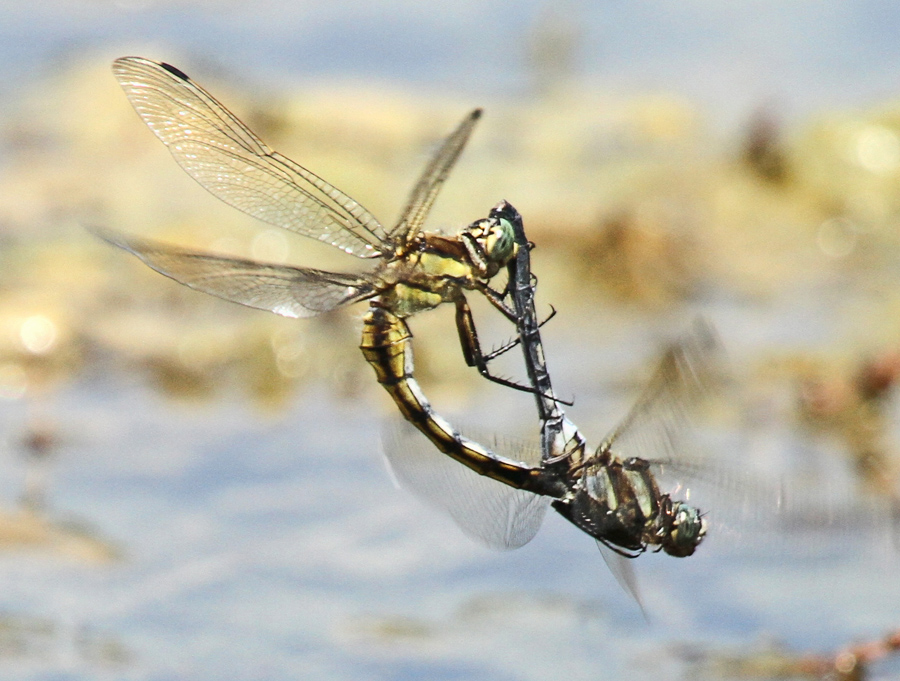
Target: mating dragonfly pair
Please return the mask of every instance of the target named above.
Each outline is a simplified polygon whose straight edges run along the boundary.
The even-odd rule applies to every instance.
[[[157,271],[189,287],[229,300],[289,317],[308,317],[359,301],[370,302],[363,323],[361,350],[406,419],[431,441],[454,471],[475,471],[459,485],[484,482],[478,494],[459,489],[459,504],[453,502],[452,488],[440,501],[466,530],[490,544],[508,547],[524,545],[537,531],[548,503],[574,524],[613,551],[630,558],[651,547],[679,557],[691,555],[707,533],[700,511],[661,492],[647,459],[619,454],[668,451],[680,425],[681,407],[701,393],[704,367],[716,345],[707,330],[696,331],[669,349],[651,383],[628,417],[594,452],[588,452],[583,436],[564,414],[549,382],[533,300],[534,288],[521,216],[505,201],[453,238],[423,231],[425,219],[480,116],[480,110],[472,111],[442,144],[414,188],[396,226],[386,230],[371,213],[339,189],[269,147],[213,97],[173,66],[130,56],[115,61],[112,70],[138,114],[167,147],[184,170],[211,193],[231,205],[272,225],[330,244],[358,258],[378,261],[371,271],[352,274],[273,264],[192,251],[99,229],[100,237],[130,252]],[[464,359],[485,377],[506,386],[533,392],[537,401],[544,445],[536,452],[525,445],[497,443],[493,449],[464,436],[433,409],[414,377],[411,333],[405,319],[445,303],[453,303]],[[466,293],[478,291],[518,328],[519,339],[490,354],[482,352]],[[400,429],[385,439],[387,453],[398,476],[422,491],[435,481],[428,469],[434,459],[422,455],[410,432]],[[527,386],[491,374],[489,361],[517,344],[523,347],[530,380]],[[505,268],[509,278],[503,291],[489,283]],[[481,510],[472,505],[479,493],[484,504]]]

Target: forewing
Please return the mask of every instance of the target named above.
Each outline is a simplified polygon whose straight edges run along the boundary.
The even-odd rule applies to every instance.
[[[384,453],[390,469],[398,483],[428,504],[449,514],[461,529],[472,538],[492,548],[505,550],[518,548],[529,542],[539,530],[548,506],[548,499],[504,484],[476,473],[462,464],[438,451],[430,441],[406,421],[394,420],[385,425],[382,439]],[[535,465],[540,459],[540,448],[529,448],[507,441],[480,438],[479,442],[512,459]]]
[[[182,249],[147,240],[131,238],[112,231],[93,229],[96,234],[110,243],[132,253],[153,269],[191,288],[234,302],[254,308],[271,311],[286,317],[309,317],[370,296],[375,292],[368,280],[358,276],[290,266],[265,264],[245,259],[220,256]]]
[[[647,459],[674,459],[677,455],[689,412],[708,391],[711,381],[713,361],[719,350],[719,343],[714,331],[702,321],[697,321],[689,332],[668,348],[648,385],[626,418],[603,442],[600,450],[609,449],[621,459],[636,457]]]
[[[319,177],[270,148],[213,97],[173,66],[137,57],[125,57],[114,61],[113,72],[134,108],[148,126],[167,147],[184,170],[207,190],[225,202],[268,223],[330,244],[359,257],[376,257],[384,252],[387,235],[374,216],[357,202]]]
[[[444,141],[418,181],[412,192],[397,224],[390,232],[390,241],[402,243],[411,238],[420,230],[442,186],[462,152],[474,128],[482,113],[482,109],[474,109]]]

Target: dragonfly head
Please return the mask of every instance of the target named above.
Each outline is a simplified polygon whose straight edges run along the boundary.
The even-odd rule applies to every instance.
[[[463,241],[473,262],[485,276],[492,276],[515,256],[517,249],[514,231],[512,223],[504,218],[492,217],[479,220],[468,226],[461,235]]]
[[[678,557],[686,557],[692,555],[697,547],[703,539],[707,530],[707,524],[706,519],[702,517],[698,509],[694,507],[679,501],[674,501],[671,506],[671,524],[661,543],[663,550],[670,555]]]

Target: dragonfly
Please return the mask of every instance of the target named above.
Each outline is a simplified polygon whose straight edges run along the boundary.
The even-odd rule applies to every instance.
[[[819,534],[826,527],[830,537],[841,537],[841,546],[859,538],[869,547],[897,544],[897,509],[854,496],[846,497],[776,475],[759,476],[748,469],[700,459],[687,451],[690,412],[710,391],[717,374],[720,344],[713,328],[700,319],[665,350],[656,369],[629,412],[593,452],[578,427],[567,418],[551,384],[534,303],[536,280],[530,269],[529,249],[520,214],[505,201],[492,209],[490,217],[510,222],[520,248],[507,266],[520,341],[537,405],[541,432],[541,442],[510,438],[466,428],[469,437],[475,435],[485,458],[500,457],[518,462],[523,468],[541,470],[546,479],[544,494],[499,483],[436,453],[408,423],[389,423],[383,433],[383,450],[396,481],[429,504],[449,514],[466,534],[494,549],[515,549],[528,543],[537,534],[550,507],[594,539],[613,575],[643,611],[636,575],[630,560],[650,549],[678,557],[691,556],[714,529],[717,538],[736,539],[743,547],[750,536],[757,549],[764,543],[767,552],[785,550],[792,555],[804,550],[820,551],[825,544]],[[689,501],[700,495],[708,509],[704,514]]]
[[[698,321],[692,330],[667,349],[652,379],[626,419],[600,445],[592,455],[587,455],[586,439],[562,411],[562,401],[555,398],[546,363],[534,301],[537,280],[531,274],[529,248],[522,247],[509,265],[510,291],[516,310],[516,322],[527,368],[534,391],[541,426],[543,467],[558,469],[566,481],[567,493],[552,503],[556,511],[614,553],[603,553],[613,568],[612,554],[634,557],[651,545],[676,557],[691,556],[707,532],[707,525],[697,508],[661,493],[647,457],[655,457],[659,462],[676,458],[689,411],[707,391],[711,365],[718,352],[718,341],[710,326]],[[513,206],[501,201],[493,214],[504,217],[512,226],[517,243],[527,244],[522,217]]]
[[[711,351],[708,337],[692,331],[668,347],[650,381],[624,420],[593,451],[589,451],[579,430],[569,435],[563,456],[545,457],[538,442],[478,434],[477,441],[491,443],[485,448],[488,457],[516,461],[526,470],[539,470],[559,483],[542,497],[528,489],[516,489],[476,475],[447,460],[423,444],[418,434],[402,423],[389,426],[384,433],[384,451],[396,479],[421,497],[449,513],[465,532],[493,548],[520,548],[535,536],[549,506],[612,552],[631,559],[651,548],[680,558],[692,555],[707,533],[707,522],[700,510],[661,491],[656,474],[680,466],[673,449],[683,430],[688,404],[703,387],[697,383],[697,369],[703,369]]]
[[[480,435],[477,441],[491,443],[491,448],[481,446],[481,459],[515,461],[526,471],[540,471],[546,491],[501,484],[499,475],[486,480],[476,464],[463,469],[423,445],[416,432],[401,423],[385,429],[382,447],[397,481],[450,515],[466,533],[494,548],[515,549],[529,542],[539,530],[549,506],[597,541],[608,563],[625,588],[640,602],[632,574],[620,559],[636,557],[651,547],[677,557],[691,556],[707,534],[707,522],[698,509],[661,491],[654,472],[672,464],[691,407],[704,394],[718,343],[709,326],[699,323],[666,350],[651,380],[625,419],[590,453],[578,428],[567,418],[553,392],[534,308],[535,280],[531,274],[521,217],[511,205],[503,201],[491,213],[490,218],[509,221],[520,245],[515,261],[508,264],[521,341],[538,405],[542,434],[542,446],[523,441]],[[451,457],[466,462],[463,447]],[[435,419],[435,414],[419,413],[419,420]],[[406,419],[415,424],[415,415]]]
[[[482,114],[480,109],[472,110],[443,142],[415,185],[397,223],[388,230],[355,199],[267,145],[210,94],[173,65],[138,57],[123,57],[113,62],[113,73],[138,114],[188,174],[215,197],[256,218],[299,235],[325,242],[355,257],[379,263],[363,273],[344,273],[276,264],[185,249],[104,229],[94,229],[102,239],[135,255],[152,269],[189,287],[240,304],[294,318],[309,317],[361,301],[368,301],[360,347],[377,376],[403,412],[446,452],[457,452],[459,442],[448,443],[443,428],[430,427],[438,420],[414,377],[410,330],[405,319],[448,302],[456,306],[456,323],[465,361],[490,380],[521,391],[533,389],[490,373],[488,362],[509,347],[485,354],[481,349],[466,292],[477,291],[512,321],[516,312],[505,302],[508,293],[491,288],[490,282],[516,254],[518,248],[510,223],[495,219],[476,220],[454,237],[422,231],[429,211]],[[489,461],[474,449],[464,454],[510,484],[541,489],[540,474],[505,466],[503,461]]]

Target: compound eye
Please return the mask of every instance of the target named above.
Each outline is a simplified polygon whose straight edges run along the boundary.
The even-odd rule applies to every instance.
[[[510,222],[504,219],[499,219],[495,224],[491,226],[484,240],[484,246],[486,255],[492,262],[505,263],[512,257],[515,252],[515,244],[513,227]]]
[[[671,555],[682,557],[691,555],[705,536],[707,528],[707,523],[696,508],[683,504],[677,504],[671,529],[665,551]]]

